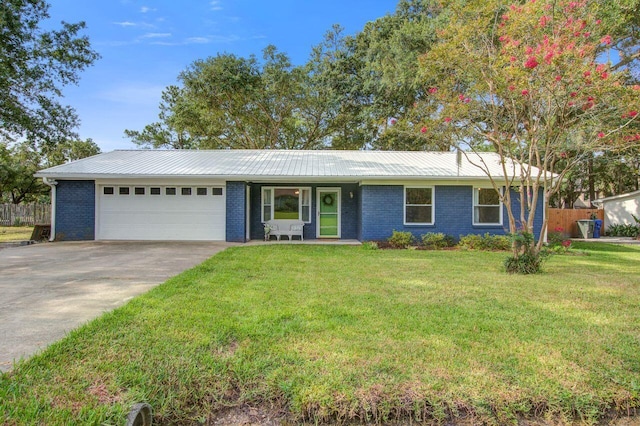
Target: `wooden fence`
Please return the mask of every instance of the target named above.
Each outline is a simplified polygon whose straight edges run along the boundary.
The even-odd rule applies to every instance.
[[[559,228],[562,228],[564,233],[571,237],[579,237],[579,232],[577,226],[576,221],[584,219],[591,219],[592,214],[595,214],[597,219],[604,220],[604,210],[600,209],[549,209],[548,222],[548,231],[552,232]]]
[[[51,209],[50,204],[30,203],[32,204],[0,204],[0,226],[32,226],[36,224],[49,224]]]

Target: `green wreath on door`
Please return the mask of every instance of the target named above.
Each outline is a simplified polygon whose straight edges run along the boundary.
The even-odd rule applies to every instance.
[[[333,195],[329,194],[326,194],[322,199],[324,205],[328,206],[332,206],[334,202],[334,200]]]

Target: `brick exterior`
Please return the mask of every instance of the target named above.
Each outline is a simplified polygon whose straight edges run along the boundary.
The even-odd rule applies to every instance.
[[[231,242],[246,242],[246,182],[227,182],[226,187],[226,241]]]
[[[389,237],[393,230],[410,232],[417,238],[428,232],[441,232],[452,236],[457,239],[462,235],[473,234],[504,234],[508,232],[508,219],[505,206],[503,210],[503,226],[491,226],[473,225],[473,186],[434,186],[435,217],[434,225],[404,225],[404,187],[400,185],[388,186],[365,185],[361,187],[361,228],[358,234],[360,240],[383,240]],[[542,202],[539,202],[534,225],[536,235],[539,235],[542,224],[543,212]],[[512,193],[514,205],[514,214],[519,218],[519,197],[516,193]]]
[[[251,184],[251,239],[264,239],[264,232],[261,220],[261,199],[262,187],[311,187],[311,197],[312,195],[310,216],[311,222],[304,225],[304,239],[316,239],[316,209],[317,203],[316,196],[317,188],[332,188],[337,187],[341,188],[341,239],[357,239],[359,228],[359,186],[356,184],[335,184],[331,183],[321,184],[310,184],[288,183],[284,184]],[[351,198],[351,193],[353,193],[353,198]]]
[[[316,193],[318,187],[341,187],[341,239],[380,240],[388,238],[394,230],[412,232],[417,239],[426,232],[442,232],[458,239],[460,235],[473,234],[505,234],[508,230],[508,216],[504,208],[502,226],[474,226],[472,222],[473,200],[473,187],[469,185],[449,186],[434,186],[435,225],[404,225],[404,187],[400,185],[317,184],[250,184],[250,239],[263,239],[263,230],[261,219],[261,191],[263,186],[311,187],[312,200],[311,211],[311,223],[304,226],[304,239],[316,239]],[[95,240],[95,181],[80,181],[60,180],[57,185],[56,222],[56,240]],[[246,198],[247,182],[226,182],[226,242],[246,242]],[[535,231],[539,236],[543,217],[542,195],[536,212]],[[517,194],[513,192],[514,214],[519,218],[519,203]]]
[[[56,189],[56,210],[55,239],[61,241],[68,241],[91,240],[95,239],[95,181],[73,181],[59,180]]]

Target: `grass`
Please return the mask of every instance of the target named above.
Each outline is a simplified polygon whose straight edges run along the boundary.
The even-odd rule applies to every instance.
[[[29,240],[33,231],[33,226],[22,226],[10,227],[0,226],[0,242],[4,242],[19,241]]]
[[[18,365],[13,373],[0,376],[0,419],[9,424],[121,424],[131,404],[142,400],[154,406],[155,424],[205,423],[211,414],[228,407],[248,405],[286,411],[293,422],[412,421],[470,418],[475,422],[508,423],[526,418],[593,423],[609,415],[637,410],[640,399],[640,247],[575,244],[589,255],[551,257],[540,276],[510,276],[499,270],[505,253],[459,251],[365,250],[361,247],[282,245],[231,248],[79,329],[38,355]]]

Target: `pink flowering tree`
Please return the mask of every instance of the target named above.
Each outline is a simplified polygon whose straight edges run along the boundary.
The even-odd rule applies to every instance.
[[[597,3],[589,1],[535,0],[504,6],[499,1],[478,1],[459,6],[455,1],[446,2],[451,11],[449,24],[439,32],[437,44],[421,58],[421,78],[429,94],[418,101],[406,119],[415,123],[416,137],[420,137],[426,129],[462,149],[467,158],[487,174],[506,207],[510,232],[514,235],[532,235],[536,208],[559,190],[562,179],[587,153],[600,152],[640,143],[637,124],[640,119],[640,88],[629,84],[628,76],[623,69],[613,70],[607,60],[607,47],[613,42],[597,13]],[[492,150],[500,155],[503,174],[491,177],[488,166],[476,152]],[[541,237],[538,241],[514,242],[514,259],[525,254],[538,257],[543,241]],[[503,188],[514,188],[519,195],[515,197]],[[543,236],[548,225],[544,220]]]

